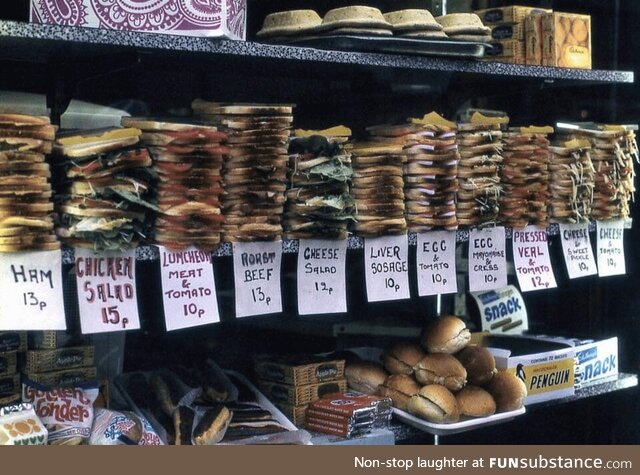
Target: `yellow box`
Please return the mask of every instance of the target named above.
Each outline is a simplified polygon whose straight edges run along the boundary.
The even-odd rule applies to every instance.
[[[523,22],[519,23],[505,23],[495,24],[491,25],[491,35],[493,39],[498,40],[517,40],[524,41],[525,37],[525,31]]]
[[[542,19],[542,15],[530,15],[525,20],[525,57],[527,65],[542,65],[543,53],[543,40]]]
[[[510,39],[508,40],[496,41],[492,41],[491,43],[494,54],[494,56],[505,57],[509,57],[520,58],[524,59],[525,55],[525,42],[517,40]]]
[[[476,11],[475,13],[480,17],[484,24],[503,23],[519,23],[523,22],[527,15],[534,13],[540,14],[543,13],[549,13],[553,10],[513,5],[497,8],[493,8]]]
[[[543,15],[542,20],[543,42],[543,65],[547,66],[577,68],[582,69],[591,69],[592,65],[591,48],[591,21],[589,15],[581,15],[570,13],[555,12]]]

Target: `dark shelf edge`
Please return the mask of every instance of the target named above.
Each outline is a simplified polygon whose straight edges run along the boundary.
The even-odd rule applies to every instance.
[[[8,40],[22,42],[36,42],[29,54],[38,53],[38,47],[47,52],[67,53],[72,60],[72,52],[60,47],[68,44],[118,47],[128,49],[154,51],[166,51],[188,53],[199,53],[250,58],[275,59],[287,61],[315,62],[365,66],[389,69],[405,69],[452,73],[465,73],[504,77],[601,83],[634,83],[634,71],[588,70],[519,65],[493,62],[418,56],[322,50],[317,49],[210,38],[88,28],[34,24],[10,21],[0,21],[0,45]],[[11,50],[5,50],[0,56],[4,59],[22,59],[11,55]],[[82,54],[87,55],[86,49],[82,48]]]

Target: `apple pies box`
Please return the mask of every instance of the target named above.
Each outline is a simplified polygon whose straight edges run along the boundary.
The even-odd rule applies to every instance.
[[[223,38],[238,40],[246,40],[246,22],[247,0],[59,0],[31,0],[30,19],[31,23],[86,27],[191,36]]]

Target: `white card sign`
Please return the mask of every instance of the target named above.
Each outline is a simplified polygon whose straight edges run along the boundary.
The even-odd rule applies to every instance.
[[[592,248],[590,242],[588,223],[580,224],[561,224],[559,226],[564,257],[567,270],[570,279],[573,279],[597,274],[597,268]]]
[[[417,244],[416,259],[418,290],[420,296],[427,296],[453,293],[457,293],[456,260],[455,256],[456,246],[456,231],[434,231],[426,233],[417,233]]]
[[[365,238],[365,271],[367,298],[369,302],[389,301],[410,298],[408,274],[408,239],[406,235]]]
[[[166,329],[169,331],[198,326],[220,321],[212,262],[210,253],[191,248],[177,252],[172,251],[164,247],[159,247],[163,301]]]
[[[470,292],[483,291],[503,288],[507,286],[507,267],[505,245],[505,227],[493,227],[485,229],[470,229],[469,242],[468,268]]]
[[[600,277],[619,275],[624,275],[626,271],[623,242],[624,238],[624,220],[614,220],[605,222],[597,221],[597,252],[598,272]]]
[[[310,240],[300,239],[299,244],[297,271],[298,299],[298,311],[300,315],[342,313],[347,312],[346,293],[346,276],[345,272],[347,240]]]
[[[273,242],[233,243],[233,250],[236,316],[241,317],[278,313],[282,311],[282,303],[280,279],[282,248],[282,241]]]
[[[136,288],[135,261],[135,249],[119,252],[96,252],[89,249],[75,248],[75,272],[77,285],[81,330],[83,334],[89,334],[140,329],[140,324]]]
[[[60,250],[11,253],[0,253],[0,330],[66,330],[63,295],[61,261],[61,254]]]
[[[557,286],[550,259],[548,247],[548,237],[546,229],[531,225],[519,230],[514,229],[512,237],[514,265],[520,288],[522,292],[552,288],[556,288]]]

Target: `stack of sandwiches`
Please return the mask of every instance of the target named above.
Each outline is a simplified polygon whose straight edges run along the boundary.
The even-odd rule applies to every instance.
[[[595,171],[590,156],[590,143],[585,140],[573,140],[550,147],[550,193],[551,197],[549,213],[552,222],[567,223],[581,223],[588,222],[591,215],[591,208],[593,201],[594,191]]]
[[[136,127],[142,130],[142,141],[151,153],[154,163],[153,167],[158,176],[157,197],[158,214],[156,219],[154,241],[169,248],[179,250],[192,246],[205,250],[213,250],[221,240],[221,227],[224,220],[221,210],[220,197],[222,193],[221,174],[223,157],[230,150],[220,143],[226,139],[226,134],[218,131],[216,127],[182,122],[168,122],[151,119],[124,117],[122,121],[123,126]]]
[[[51,215],[53,211],[52,192],[50,180],[51,175],[49,166],[45,161],[45,154],[50,153],[57,128],[50,124],[49,118],[45,117],[7,113],[0,113],[0,252],[14,252],[34,250],[54,250],[60,247],[53,230],[54,226]]]
[[[421,232],[433,229],[442,229],[453,230],[458,228],[456,213],[455,198],[458,187],[457,171],[459,156],[456,138],[455,124],[446,122],[436,114],[430,114],[421,119],[410,119],[409,127],[413,128],[412,132],[405,137],[404,148],[408,160],[404,167],[404,188],[407,226],[411,232]]]
[[[140,130],[135,128],[110,128],[98,130],[65,133],[58,136],[53,150],[64,174],[63,194],[57,196],[58,225],[56,229],[57,234],[67,245],[102,250],[118,250],[134,247],[141,241],[147,240],[150,234],[155,206],[150,202],[154,179],[151,169],[152,161],[148,151],[140,145]]]
[[[549,142],[547,135],[553,132],[552,128],[524,128],[513,128],[503,135],[504,146],[502,167],[500,173],[502,192],[500,199],[499,219],[504,225],[517,229],[533,224],[542,227],[548,227],[549,177]]]
[[[437,22],[431,13],[425,9],[406,9],[385,13],[384,17],[386,21],[392,24],[394,36],[405,38],[434,39],[446,39],[447,37],[443,30],[443,26]]]
[[[385,126],[372,129],[374,133],[370,141],[366,142],[355,143],[353,154],[353,186],[352,191],[356,204],[356,222],[353,228],[357,234],[363,237],[371,237],[389,234],[401,234],[406,233],[407,225],[405,218],[403,167],[407,160],[406,154],[403,150],[403,141],[393,134],[405,135],[406,132],[398,130],[391,127]]]
[[[222,171],[224,192],[222,202],[225,220],[222,228],[224,240],[229,242],[281,240],[283,231],[281,221],[284,209],[288,155],[288,148],[293,105],[265,104],[223,104],[209,102],[197,99],[192,104],[193,110],[199,116],[214,124],[227,133],[229,150],[224,162]]]
[[[586,137],[590,140],[592,148],[590,154],[595,171],[595,184],[591,217],[596,220],[627,219],[630,215],[629,203],[635,191],[634,182],[634,159],[638,161],[638,150],[634,132],[619,126],[610,126],[600,131],[581,131],[581,135]]]
[[[476,227],[497,222],[499,206],[500,186],[499,168],[502,162],[502,134],[499,123],[472,123],[464,123],[458,124],[458,143],[460,158],[458,169],[459,189],[457,193],[457,205],[456,212],[459,225],[469,227]]]
[[[346,239],[348,224],[355,219],[354,200],[350,192],[350,188],[353,172],[351,162],[351,145],[347,143],[352,132],[344,127],[334,127],[326,130],[316,131],[296,130],[289,146],[290,157],[289,168],[289,179],[291,187],[287,191],[283,225],[286,239],[315,238]]]

